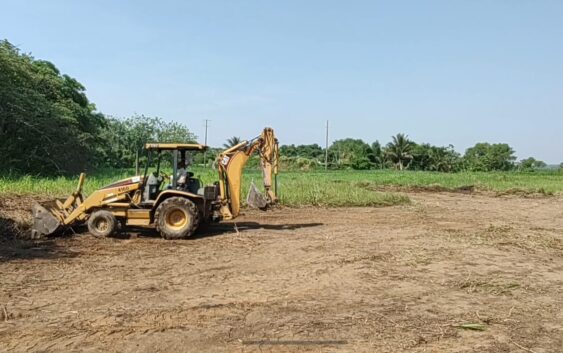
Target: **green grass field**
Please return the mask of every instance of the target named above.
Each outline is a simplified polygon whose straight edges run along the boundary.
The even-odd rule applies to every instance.
[[[409,188],[434,188],[454,190],[461,187],[473,186],[477,190],[504,192],[514,192],[537,193],[551,195],[563,192],[563,173],[556,171],[528,173],[505,172],[487,173],[468,172],[449,174],[442,173],[381,170],[383,171],[323,171],[307,172],[291,171],[283,172],[278,176],[279,193],[282,204],[289,206],[379,206],[409,203],[408,197],[401,194],[381,191],[391,186]],[[0,178],[0,193],[64,197],[74,190],[78,178],[67,177],[47,178],[9,176]],[[134,175],[131,170],[115,171],[99,172],[87,177],[84,190],[86,194],[119,179]],[[260,187],[262,174],[257,170],[250,170],[245,173],[242,193],[244,197],[252,180]],[[207,185],[218,179],[215,170],[198,168],[193,171]]]

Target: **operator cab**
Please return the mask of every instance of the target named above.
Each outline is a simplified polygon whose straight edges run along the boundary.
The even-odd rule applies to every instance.
[[[188,170],[189,167],[192,163],[192,152],[201,152],[207,150],[207,146],[198,144],[178,144],[150,143],[145,146],[147,153],[147,162],[144,173],[143,202],[149,202],[155,201],[162,189],[164,181],[168,179],[169,183],[164,189],[180,190],[194,194],[200,194],[201,184],[200,180],[194,177],[194,173]],[[161,171],[161,163],[164,156],[168,156],[172,169],[172,174],[169,176],[165,173]],[[149,166],[156,161],[156,170],[149,174]]]

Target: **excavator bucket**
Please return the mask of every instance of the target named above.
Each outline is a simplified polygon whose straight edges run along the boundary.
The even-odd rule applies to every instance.
[[[31,232],[32,239],[39,239],[43,237],[57,232],[61,227],[61,212],[57,204],[57,200],[39,204],[37,203],[32,206],[33,226]]]
[[[71,194],[67,199],[57,199],[40,204],[36,203],[32,207],[33,225],[31,233],[31,237],[34,239],[38,239],[48,235],[51,235],[62,229],[65,219],[72,210],[83,201],[82,190],[86,174],[81,173],[76,191]]]
[[[265,196],[261,193],[253,182],[252,182],[250,186],[249,191],[247,198],[247,203],[251,208],[266,209],[268,206],[268,201]]]

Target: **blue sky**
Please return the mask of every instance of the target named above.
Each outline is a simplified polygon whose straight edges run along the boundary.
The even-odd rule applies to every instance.
[[[104,114],[127,117],[135,113],[156,116],[185,123],[199,136],[203,136],[204,119],[210,119],[210,145],[219,145],[230,136],[253,137],[266,125],[275,127],[282,143],[324,143],[324,125],[327,118],[331,123],[331,140],[349,137],[386,143],[394,133],[405,132],[416,141],[442,145],[453,144],[459,152],[479,141],[506,142],[513,146],[520,158],[534,156],[550,163],[561,163],[563,157],[563,1],[502,0],[384,1],[182,1],[178,0],[142,1],[0,1],[0,35],[38,58],[52,61],[64,72],[76,78],[86,86],[88,96]]]

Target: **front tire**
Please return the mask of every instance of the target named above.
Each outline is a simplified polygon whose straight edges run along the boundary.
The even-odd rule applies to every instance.
[[[103,210],[99,210],[92,213],[88,220],[88,229],[91,234],[97,237],[108,237],[115,233],[117,226],[117,221],[115,217],[111,212]]]
[[[172,197],[163,201],[157,208],[155,212],[155,220],[156,226],[162,237],[168,240],[186,238],[192,235],[198,227],[198,212],[197,208],[193,202],[186,198],[180,197]]]

